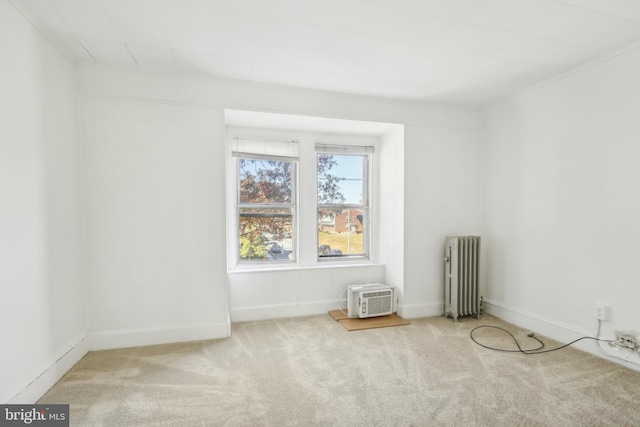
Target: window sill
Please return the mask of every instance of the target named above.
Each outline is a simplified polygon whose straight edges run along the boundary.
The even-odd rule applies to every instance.
[[[318,270],[329,269],[355,268],[370,267],[377,267],[384,266],[384,264],[361,260],[356,261],[351,261],[347,262],[343,261],[339,262],[326,261],[320,262],[315,265],[301,265],[297,264],[285,265],[261,266],[244,266],[232,269],[227,269],[227,274],[233,275],[235,274],[258,273],[267,272],[290,271]]]

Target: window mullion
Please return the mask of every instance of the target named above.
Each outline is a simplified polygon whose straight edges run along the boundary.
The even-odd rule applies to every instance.
[[[317,204],[318,208],[331,208],[340,209],[359,208],[365,208],[369,206],[365,204]]]
[[[237,207],[244,208],[269,209],[280,209],[278,208],[287,209],[292,209],[296,206],[293,204],[269,204],[247,203],[239,203]]]

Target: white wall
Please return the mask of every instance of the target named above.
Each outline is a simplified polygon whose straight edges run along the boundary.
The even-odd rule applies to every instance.
[[[444,244],[446,236],[473,235],[482,235],[482,146],[479,133],[472,129],[437,128],[422,126],[406,126],[405,131],[404,166],[405,200],[404,234],[405,238],[404,260],[405,300],[404,312],[407,317],[432,316],[442,314],[442,306],[444,299]],[[484,287],[481,280],[481,292]]]
[[[407,316],[414,317],[440,313],[442,302],[442,286],[441,249],[446,233],[437,231],[437,224],[424,225],[430,214],[445,218],[450,230],[462,232],[481,222],[480,210],[458,211],[473,205],[478,195],[476,183],[480,181],[480,172],[475,155],[479,147],[480,114],[476,112],[397,101],[270,86],[159,76],[84,64],[79,66],[80,89],[89,103],[83,101],[83,140],[88,156],[95,157],[95,167],[86,165],[87,189],[100,188],[100,193],[87,202],[88,234],[105,240],[89,240],[88,250],[94,260],[103,263],[96,268],[89,262],[93,306],[102,331],[115,335],[150,326],[135,318],[135,308],[142,299],[141,295],[128,305],[114,300],[106,300],[113,285],[121,293],[132,283],[148,292],[154,285],[145,284],[142,270],[159,265],[146,259],[145,249],[156,254],[155,241],[142,235],[119,240],[118,234],[128,233],[152,215],[156,200],[150,196],[137,204],[130,214],[141,216],[137,220],[121,219],[105,220],[109,215],[99,213],[107,199],[111,206],[126,205],[133,194],[118,177],[123,170],[119,160],[127,157],[128,144],[121,143],[121,138],[140,139],[162,121],[168,121],[168,137],[162,139],[161,146],[170,145],[176,130],[184,130],[190,138],[182,138],[182,146],[190,139],[203,137],[210,140],[213,149],[201,144],[194,148],[193,159],[210,158],[209,148],[219,154],[222,163],[222,115],[210,118],[211,136],[203,126],[189,132],[189,120],[199,109],[220,111],[226,108],[412,125],[412,132],[405,134],[405,146],[412,147],[410,152],[396,151],[394,164],[405,183],[395,191],[419,196],[410,206],[419,208],[401,219],[406,223],[409,217],[414,228],[394,238],[394,244],[406,253],[414,254],[410,263],[396,262],[366,270],[350,267],[339,268],[318,272],[317,279],[310,283],[296,271],[274,272],[258,277],[243,273],[229,274],[234,320],[249,320],[277,315],[298,315],[314,313],[346,283],[363,280],[404,279],[403,289],[413,300],[404,302],[414,306]],[[158,159],[150,172],[143,171],[145,182],[139,191],[154,187],[154,177],[167,186],[167,174],[182,175],[189,164],[173,162],[170,158],[179,153],[177,144]],[[224,170],[219,162],[220,168],[212,167],[207,181],[192,183],[207,203],[218,203],[223,211],[223,188],[212,187],[210,181],[224,183]],[[441,186],[439,173],[452,154],[458,156],[455,165],[458,199],[451,205],[431,205],[447,197],[447,190]],[[210,229],[209,240],[223,247],[225,240],[224,214],[216,210],[207,220],[202,216],[196,226]],[[117,248],[138,247],[137,252],[128,261],[136,272],[117,277],[108,263],[117,256]],[[200,294],[203,300],[227,298],[226,284],[221,280],[212,282],[212,288]],[[210,267],[216,277],[226,271],[225,259],[212,258]],[[177,205],[180,199],[177,191],[170,191],[158,206]],[[217,322],[228,314],[225,307],[216,303],[209,309]],[[153,155],[153,140],[137,143],[142,156]],[[195,204],[182,205],[182,215],[194,215]],[[163,265],[160,271],[175,276],[175,268]],[[100,124],[100,132],[86,128],[88,122]],[[107,116],[118,114],[118,120],[109,124]],[[434,260],[425,269],[425,259],[433,256]],[[167,281],[162,289],[171,291],[171,284]],[[158,314],[153,316],[155,324],[163,318]],[[110,180],[121,181],[113,186],[107,184]],[[109,320],[112,314],[118,314],[120,319]],[[173,245],[179,239],[175,236],[169,240]],[[167,299],[160,307],[170,307]],[[296,281],[308,287],[297,288]],[[401,202],[404,196],[397,195],[396,200]],[[120,267],[124,261],[113,261]],[[125,295],[139,291],[129,290]],[[169,322],[159,326],[170,327]]]
[[[378,186],[379,190],[379,199],[377,224],[380,235],[377,241],[379,256],[385,266],[385,274],[384,283],[395,287],[398,291],[398,313],[404,317],[411,313],[404,313],[405,299],[404,300],[405,270],[404,266],[405,234],[404,222],[405,218],[405,185],[404,148],[405,144],[404,125],[383,134],[380,139],[379,161],[380,177]]]
[[[223,155],[221,110],[138,100],[101,98],[88,95],[82,97],[82,123],[84,194],[87,261],[87,280],[90,286],[92,348],[110,348],[221,337],[229,334],[225,271]]]
[[[0,71],[0,231],[0,323],[2,327],[2,349],[0,353],[0,402],[23,403],[33,402],[62,376],[88,350],[84,341],[88,327],[84,288],[81,277],[80,225],[76,86],[74,66],[57,52],[8,1],[0,1],[0,50],[4,58]]]
[[[564,341],[580,335],[594,335],[598,326],[593,314],[597,302],[607,303],[612,309],[611,320],[603,323],[603,337],[611,339],[614,329],[640,331],[638,304],[640,300],[640,194],[638,187],[640,180],[640,122],[637,115],[640,110],[640,49],[635,48],[514,97],[489,109],[486,114],[485,215],[487,242],[487,296],[490,311],[510,320]],[[590,342],[583,347],[595,351]]]
[[[229,273],[230,311],[232,321],[244,321],[283,317],[290,317],[326,313],[330,310],[346,307],[346,286],[353,283],[364,282],[383,282],[385,277],[385,265],[374,264],[369,266],[313,267],[291,269],[233,272]]]
[[[354,133],[348,134],[338,133],[338,127],[332,127],[332,120],[322,120],[323,131],[312,131],[312,124],[305,130],[287,128],[286,116],[279,130],[231,126],[227,125],[227,233],[229,245],[228,254],[230,315],[232,322],[280,317],[319,314],[346,306],[346,285],[358,282],[385,282],[385,266],[379,255],[377,246],[371,248],[370,260],[355,260],[332,262],[317,260],[317,214],[314,208],[316,202],[316,192],[308,190],[316,187],[315,165],[304,164],[309,159],[315,159],[315,142],[333,144],[350,144],[375,147],[379,151],[379,140],[377,136]],[[231,155],[234,137],[264,138],[268,140],[297,140],[301,158],[298,169],[299,203],[297,222],[300,236],[296,237],[297,258],[295,262],[276,265],[238,265],[236,252],[230,248],[237,245],[237,226],[233,218],[236,214],[236,179],[235,162]],[[372,196],[375,206],[386,204],[379,196],[379,153],[373,156]],[[377,238],[381,233],[375,207],[371,213],[372,235]]]

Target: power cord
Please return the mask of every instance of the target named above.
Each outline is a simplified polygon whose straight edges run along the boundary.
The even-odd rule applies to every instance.
[[[470,333],[470,337],[472,341],[481,346],[488,349],[497,351],[527,354],[541,354],[556,351],[562,349],[582,340],[587,339],[595,340],[597,343],[602,342],[613,342],[610,340],[604,340],[599,338],[599,330],[597,337],[582,337],[556,348],[542,350],[545,346],[545,344],[531,332],[527,336],[536,340],[541,346],[531,349],[523,349],[518,341],[512,333],[503,328],[489,325],[483,325],[475,328]],[[474,336],[474,332],[484,328],[490,328],[499,330],[509,335],[513,340],[517,347],[517,350],[505,349],[493,347],[478,342]]]
[[[345,311],[342,307],[338,307],[338,308],[344,316],[348,317],[348,313],[346,312]],[[339,297],[339,300],[342,300],[343,296],[347,291],[347,290],[346,286],[345,288],[341,293]]]

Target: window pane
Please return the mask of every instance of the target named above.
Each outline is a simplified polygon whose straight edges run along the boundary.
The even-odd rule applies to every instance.
[[[364,235],[365,237],[366,211],[363,209],[318,209],[318,257],[325,257],[358,256],[364,256],[365,252]]]
[[[263,204],[274,203],[292,203],[293,162],[241,158],[239,161],[240,197],[240,203],[259,203]]]
[[[267,261],[278,260],[294,260],[293,245],[293,214],[292,209],[277,209],[241,208],[239,216],[239,239],[240,245],[239,252],[241,260]]]
[[[362,155],[347,155],[325,154],[318,154],[318,203],[323,204],[366,204],[365,197],[365,162],[366,156]]]

